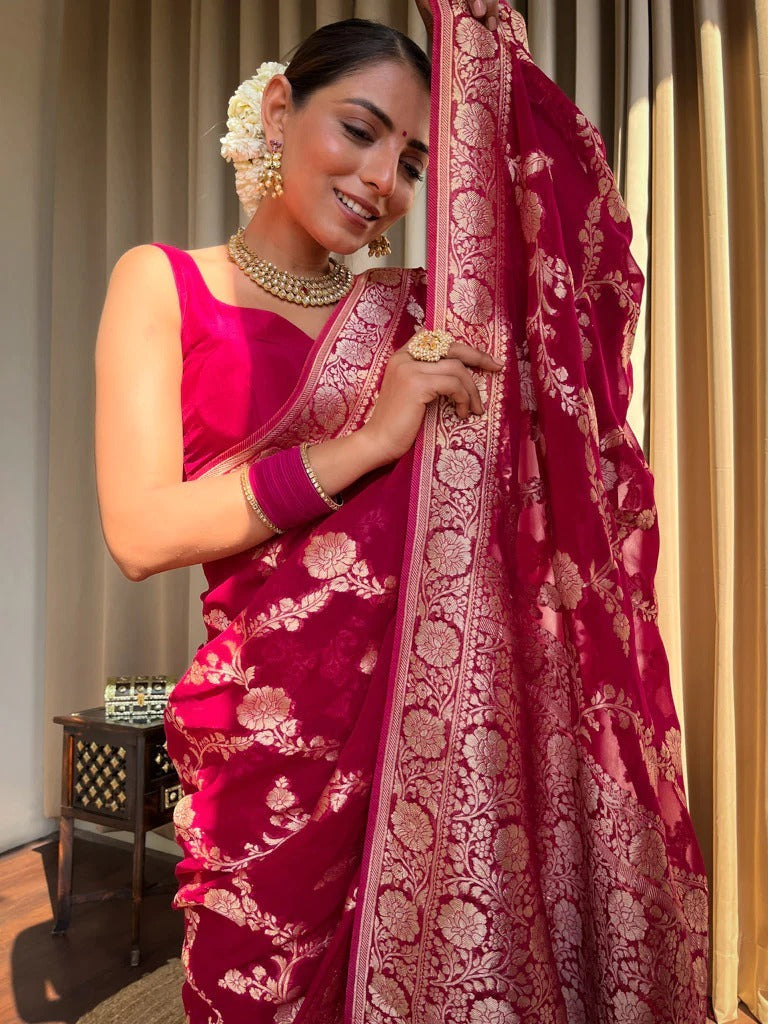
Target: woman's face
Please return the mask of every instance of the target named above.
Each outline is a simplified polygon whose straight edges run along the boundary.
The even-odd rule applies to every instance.
[[[420,77],[406,65],[390,61],[370,65],[313,93],[298,110],[288,103],[281,118],[283,149],[282,172],[285,190],[282,199],[288,212],[323,248],[343,254],[351,253],[380,235],[410,209],[426,170],[429,120],[429,93]],[[268,139],[273,137],[265,120]]]

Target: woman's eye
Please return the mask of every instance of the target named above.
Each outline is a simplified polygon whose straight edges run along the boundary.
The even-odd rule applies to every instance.
[[[357,140],[373,143],[375,140],[368,132],[352,124],[342,122],[344,129]],[[402,166],[409,178],[415,181],[423,181],[423,175],[418,167],[406,162],[402,162]]]
[[[423,181],[424,177],[423,173],[421,173],[419,169],[412,165],[407,163],[403,163],[404,168],[409,177],[416,181]]]
[[[369,134],[363,130],[356,127],[357,126],[345,123],[343,125],[347,132],[356,138],[370,142],[373,140]]]

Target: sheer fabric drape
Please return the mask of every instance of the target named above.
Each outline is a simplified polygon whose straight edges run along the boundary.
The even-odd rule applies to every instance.
[[[690,804],[709,866],[714,897],[713,983],[720,1020],[733,1019],[739,995],[767,1022],[766,879],[765,698],[765,290],[764,169],[768,0],[699,0],[516,0],[528,22],[531,54],[599,126],[634,226],[633,253],[647,280],[633,357],[635,392],[629,418],[638,438],[650,444],[662,529],[659,599],[677,706],[685,732]],[[151,239],[194,248],[223,241],[238,222],[231,168],[217,155],[227,100],[237,83],[265,60],[283,57],[317,25],[351,15],[383,19],[425,42],[413,0],[60,0],[49,25],[59,62],[56,125],[50,148],[55,180],[52,267],[51,415],[46,638],[46,809],[53,816],[58,811],[60,739],[51,715],[99,703],[108,673],[182,672],[202,636],[198,595],[204,584],[198,570],[179,570],[137,585],[124,581],[104,548],[99,526],[93,469],[93,345],[109,269],[123,250]],[[424,194],[405,224],[392,231],[394,265],[424,263]]]

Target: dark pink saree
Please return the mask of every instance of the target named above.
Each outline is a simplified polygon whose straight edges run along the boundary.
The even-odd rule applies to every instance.
[[[429,287],[419,271],[378,271],[361,278],[312,353],[291,401],[264,427],[202,471],[231,472],[244,461],[306,439],[316,441],[355,430],[371,411],[386,360],[423,319],[494,352],[507,370],[485,381],[486,415],[461,423],[448,402],[431,407],[413,454],[353,487],[342,510],[317,525],[280,537],[232,561],[205,599],[211,637],[175,690],[167,719],[169,746],[188,792],[175,814],[183,854],[178,901],[187,919],[185,1002],[191,1024],[418,1022],[422,1024],[700,1024],[705,1018],[707,897],[705,877],[682,786],[679,731],[657,624],[653,581],[659,542],[650,471],[625,420],[632,380],[629,357],[644,282],[629,252],[630,224],[594,128],[529,59],[521,18],[503,7],[499,31],[490,35],[454,0],[436,0],[431,146]]]

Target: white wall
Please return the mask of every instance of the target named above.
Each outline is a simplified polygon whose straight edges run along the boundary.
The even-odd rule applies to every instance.
[[[0,201],[2,207],[0,255],[0,659],[0,851],[44,835],[55,824],[44,818],[42,796],[42,752],[47,504],[50,299],[50,233],[53,169],[49,158],[55,113],[55,87],[61,7],[59,0],[2,0],[2,32],[0,36],[0,125],[4,142],[0,171]]]

